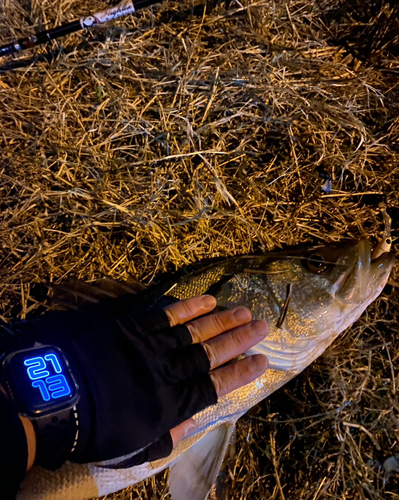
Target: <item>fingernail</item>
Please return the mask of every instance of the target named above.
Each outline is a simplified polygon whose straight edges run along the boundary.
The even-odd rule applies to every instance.
[[[242,322],[246,322],[250,321],[251,317],[250,311],[246,308],[242,307],[240,307],[235,310],[234,309],[233,315],[236,320]]]
[[[252,334],[257,337],[263,338],[268,334],[269,330],[268,324],[265,321],[261,320],[256,320],[251,322],[250,327]]]
[[[184,437],[186,437],[194,431],[196,427],[196,422],[194,421],[192,422],[190,422],[187,426],[184,433]]]
[[[201,303],[202,307],[207,309],[214,308],[216,305],[216,298],[211,295],[204,295],[202,298]]]
[[[263,355],[257,354],[259,355],[253,355],[252,358],[252,366],[254,373],[257,373],[262,374],[268,368],[269,364],[267,357]]]

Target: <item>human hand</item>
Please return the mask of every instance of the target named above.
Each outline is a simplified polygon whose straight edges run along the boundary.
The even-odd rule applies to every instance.
[[[211,312],[217,303],[213,297],[199,297],[168,306],[164,311],[144,311],[137,313],[136,297],[128,295],[83,306],[75,310],[55,311],[19,325],[18,330],[23,341],[54,345],[62,349],[72,365],[81,389],[81,400],[77,408],[79,420],[79,441],[70,460],[81,462],[102,461],[127,455],[132,456],[132,465],[168,455],[192,422],[183,422],[199,411],[216,402],[217,398],[249,382],[260,375],[266,369],[267,359],[259,355],[247,358],[228,366],[218,367],[247,350],[262,339],[267,332],[266,322],[250,322],[252,314],[245,308],[222,312],[195,319]],[[40,459],[39,464],[49,467],[59,463],[68,448],[58,446],[59,458],[56,463],[51,453],[46,455],[46,461]]]
[[[172,327],[181,324],[186,324],[193,338],[193,343],[202,343],[209,357],[211,370],[210,376],[216,390],[218,398],[223,396],[236,389],[249,383],[261,375],[268,368],[268,359],[263,355],[254,355],[220,368],[219,366],[242,354],[260,341],[268,334],[269,328],[265,321],[251,321],[251,312],[247,308],[241,307],[212,314],[193,321],[197,317],[212,311],[216,305],[216,299],[211,295],[197,297],[172,304],[164,308]],[[195,422],[192,418],[170,430],[174,449],[179,443],[183,437],[195,428]]]

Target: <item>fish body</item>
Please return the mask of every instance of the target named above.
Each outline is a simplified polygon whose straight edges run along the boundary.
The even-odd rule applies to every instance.
[[[218,309],[248,306],[254,319],[265,319],[270,324],[270,334],[252,349],[249,354],[260,353],[268,356],[270,368],[258,379],[222,398],[214,405],[195,415],[196,429],[177,446],[169,457],[130,468],[117,468],[121,458],[98,464],[81,465],[68,463],[53,473],[34,467],[23,484],[18,500],[83,500],[107,494],[139,482],[171,466],[170,487],[173,500],[205,500],[216,478],[235,423],[245,412],[296,376],[323,352],[339,334],[357,320],[367,306],[381,293],[394,263],[394,258],[386,252],[371,262],[369,242],[361,241],[314,247],[310,249],[271,253],[261,256],[247,256],[235,257],[214,263],[138,293],[131,306],[150,311],[175,301],[210,292],[217,298]]]

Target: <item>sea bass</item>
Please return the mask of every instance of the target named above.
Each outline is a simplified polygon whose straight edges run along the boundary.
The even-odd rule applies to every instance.
[[[299,250],[271,253],[260,256],[243,256],[226,259],[198,269],[137,293],[132,303],[142,311],[162,307],[171,302],[206,293],[215,295],[219,308],[249,307],[254,319],[265,319],[270,325],[270,334],[251,350],[249,354],[262,353],[268,357],[270,367],[260,378],[220,399],[217,404],[195,415],[196,427],[167,458],[129,468],[119,468],[118,463],[126,463],[127,457],[101,463],[84,465],[68,463],[54,472],[35,467],[29,473],[22,486],[17,500],[84,500],[108,494],[139,482],[170,466],[170,489],[173,500],[205,500],[217,476],[236,421],[252,407],[278,389],[298,374],[320,355],[333,342],[336,337],[358,319],[367,306],[380,294],[387,280],[395,260],[391,254],[385,252],[371,262],[369,242],[348,242]]]

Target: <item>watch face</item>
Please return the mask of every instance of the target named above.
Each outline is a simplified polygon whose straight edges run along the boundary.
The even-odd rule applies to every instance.
[[[28,349],[11,353],[4,361],[6,367],[7,383],[14,399],[22,412],[30,416],[41,416],[74,406],[78,400],[78,389],[66,360],[61,350],[53,346],[43,346],[36,348]]]

